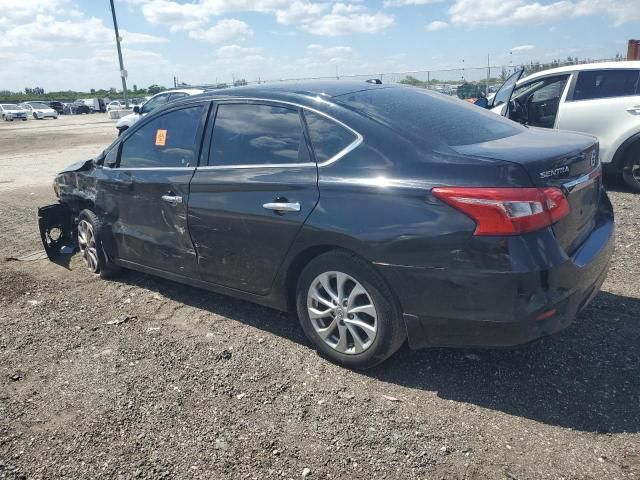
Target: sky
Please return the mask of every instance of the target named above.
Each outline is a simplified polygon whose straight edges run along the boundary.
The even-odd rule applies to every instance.
[[[470,77],[471,67],[486,65],[489,54],[492,65],[516,65],[533,60],[542,62],[569,56],[583,58],[613,58],[616,53],[625,54],[627,39],[640,37],[638,0],[191,0],[115,0],[128,86],[173,85],[173,77],[190,84],[213,84],[243,78],[249,81],[307,77],[429,70],[465,67]],[[109,0],[0,0],[0,90],[20,91],[27,87],[40,86],[47,91],[121,87]]]

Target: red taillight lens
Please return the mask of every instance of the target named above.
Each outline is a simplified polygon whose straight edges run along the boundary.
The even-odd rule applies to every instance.
[[[476,223],[476,229],[473,235],[515,235],[533,231],[549,226],[569,214],[570,208],[568,201],[563,192],[558,188],[553,187],[543,188],[485,188],[463,187],[437,187],[432,190],[433,194],[441,200],[471,217]]]

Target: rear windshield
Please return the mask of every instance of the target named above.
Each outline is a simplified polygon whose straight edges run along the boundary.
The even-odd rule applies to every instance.
[[[444,144],[451,147],[491,141],[518,134],[523,131],[524,127],[480,107],[446,95],[409,87],[395,87],[391,88],[365,90],[344,95],[337,98],[344,104],[386,125],[402,134],[406,134],[415,139],[433,144]]]

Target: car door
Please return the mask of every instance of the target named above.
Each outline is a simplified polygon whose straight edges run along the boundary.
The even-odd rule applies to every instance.
[[[271,102],[245,101],[218,102],[214,126],[211,133],[208,165],[198,167],[191,183],[189,207],[189,227],[198,255],[198,268],[202,280],[255,294],[265,294],[269,291],[279,267],[302,225],[318,201],[317,167],[311,156],[301,113],[298,107]]]
[[[115,164],[100,181],[98,187],[99,209],[110,233],[109,247],[120,261],[191,277],[197,277],[196,254],[188,231],[187,210],[190,181],[197,166],[206,116],[210,106],[210,102],[198,102],[162,112],[135,125],[121,142]]]
[[[559,114],[557,128],[588,133],[598,137],[600,144],[600,150],[601,158],[606,162],[610,160],[619,144],[640,130],[640,70],[622,69],[584,70],[578,73],[566,100],[563,104]]]
[[[526,125],[544,128],[554,128],[561,100],[565,97],[570,74],[562,74],[545,77],[539,77],[518,86],[512,93],[507,115],[510,119]]]

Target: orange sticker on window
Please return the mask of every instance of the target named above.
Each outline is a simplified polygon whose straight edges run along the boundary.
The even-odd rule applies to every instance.
[[[167,130],[165,129],[158,129],[156,133],[155,141],[155,145],[158,146],[166,146]]]

